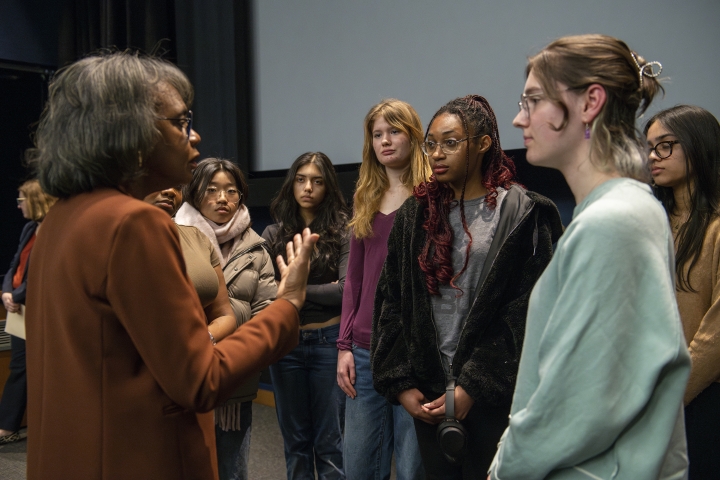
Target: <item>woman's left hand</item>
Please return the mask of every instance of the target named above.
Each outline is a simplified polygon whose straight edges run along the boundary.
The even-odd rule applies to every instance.
[[[455,418],[458,420],[463,420],[467,415],[474,402],[474,401],[461,386],[456,386],[454,396]],[[445,415],[445,394],[431,402],[422,405],[423,410],[435,417],[443,418]]]
[[[2,301],[7,312],[12,313],[17,313],[20,309],[20,304],[14,302],[12,298],[12,294],[8,292],[2,294]]]

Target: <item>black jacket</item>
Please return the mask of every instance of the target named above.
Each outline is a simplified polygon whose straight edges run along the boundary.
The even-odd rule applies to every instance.
[[[13,302],[25,305],[27,279],[27,275],[29,270],[29,259],[27,263],[22,282],[19,287],[13,290],[12,281],[19,264],[22,251],[34,234],[39,224],[34,221],[29,221],[24,227],[21,233],[19,246],[17,251],[11,262],[10,267],[3,280],[2,293],[11,293],[13,298]]]
[[[552,257],[553,245],[562,233],[562,226],[557,208],[549,199],[514,185],[507,193],[502,203],[499,222],[480,279],[481,287],[463,328],[453,363],[453,372],[459,385],[480,405],[499,406],[511,403],[523,343],[528,302],[532,288]],[[397,395],[406,389],[417,388],[429,399],[434,399],[445,393],[445,378],[433,321],[431,300],[417,259],[426,241],[423,207],[411,196],[398,211],[388,242],[388,254],[376,291],[371,349],[371,364],[375,389],[392,403],[398,404]]]

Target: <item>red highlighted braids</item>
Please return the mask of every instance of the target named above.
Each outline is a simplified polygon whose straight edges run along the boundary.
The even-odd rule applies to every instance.
[[[438,182],[433,174],[430,181],[420,184],[414,189],[413,194],[424,208],[425,220],[422,227],[427,233],[426,242],[418,258],[419,264],[426,277],[426,284],[430,295],[439,295],[438,284],[447,284],[463,292],[453,282],[466,270],[472,243],[472,238],[466,222],[464,206],[464,196],[469,166],[469,148],[466,148],[466,174],[459,203],[463,228],[470,240],[467,246],[463,268],[459,272],[454,273],[451,256],[453,239],[453,231],[449,221],[449,214],[454,201],[454,193],[450,185]],[[435,118],[444,113],[455,115],[460,119],[467,137],[488,135],[493,143],[484,155],[481,167],[482,184],[489,191],[484,198],[490,208],[496,208],[497,188],[509,189],[515,182],[516,169],[514,163],[503,151],[500,144],[496,118],[493,110],[485,98],[478,95],[471,95],[453,100],[438,110],[428,125],[426,136]]]

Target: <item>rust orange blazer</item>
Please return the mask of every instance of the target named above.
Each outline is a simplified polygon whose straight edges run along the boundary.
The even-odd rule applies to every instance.
[[[298,343],[298,316],[293,304],[283,300],[276,301],[214,348],[208,336],[204,312],[187,276],[176,230],[166,212],[111,189],[102,189],[59,201],[48,214],[33,250],[28,277],[27,311],[28,437],[27,473],[29,479],[212,479],[217,477],[214,427],[211,410],[249,376],[282,357]]]

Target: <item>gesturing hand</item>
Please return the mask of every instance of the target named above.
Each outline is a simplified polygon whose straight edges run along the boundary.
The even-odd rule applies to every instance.
[[[295,235],[292,242],[288,242],[286,247],[287,263],[283,260],[282,256],[278,256],[276,260],[278,268],[281,274],[281,280],[278,286],[276,298],[283,298],[291,302],[299,311],[302,307],[305,300],[307,280],[309,270],[310,256],[320,235],[312,234],[308,228],[303,230],[302,235],[298,234]]]

